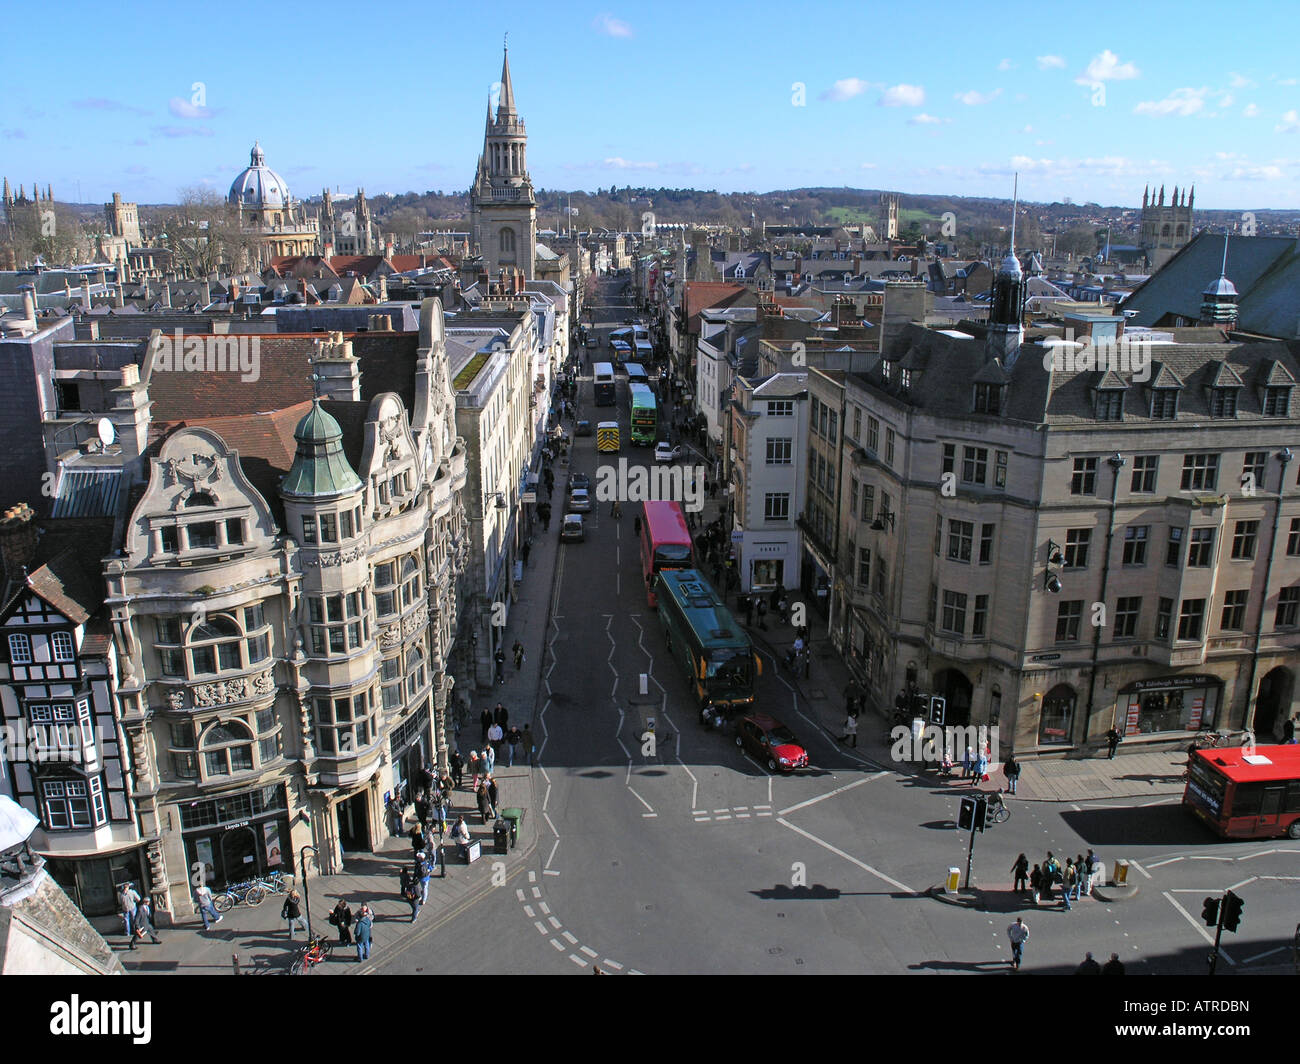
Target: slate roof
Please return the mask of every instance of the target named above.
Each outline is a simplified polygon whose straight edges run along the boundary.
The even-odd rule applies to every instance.
[[[58,482],[52,512],[53,518],[80,517],[113,517],[117,514],[123,471],[119,468],[102,469],[65,469]]]

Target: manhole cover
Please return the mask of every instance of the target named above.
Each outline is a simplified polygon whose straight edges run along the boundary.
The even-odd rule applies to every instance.
[[[774,956],[781,955],[784,951],[782,947],[772,947],[767,950],[769,954]]]

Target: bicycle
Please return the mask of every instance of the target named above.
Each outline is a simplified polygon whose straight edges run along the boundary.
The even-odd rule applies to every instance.
[[[325,936],[317,936],[309,940],[299,951],[290,968],[290,975],[299,975],[308,974],[311,968],[329,959],[332,953],[333,945]]]
[[[277,870],[253,880],[256,884],[265,888],[268,893],[281,894],[287,894],[292,889],[293,881],[292,875],[286,877],[281,871]]]
[[[266,887],[256,882],[248,882],[228,886],[226,890],[214,897],[214,907],[220,913],[225,913],[237,905],[244,904],[255,906],[265,899],[267,892]]]
[[[988,797],[986,809],[986,823],[998,824],[1006,822],[1011,817],[1011,811],[1000,795],[995,793]]]

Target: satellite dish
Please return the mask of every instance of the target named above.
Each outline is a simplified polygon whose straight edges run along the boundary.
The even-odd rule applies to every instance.
[[[114,443],[116,439],[116,432],[110,418],[104,417],[98,420],[97,429],[97,434],[100,441],[105,448]]]

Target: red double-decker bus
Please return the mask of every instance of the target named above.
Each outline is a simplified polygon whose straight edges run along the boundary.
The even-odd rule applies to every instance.
[[[1270,838],[1285,835],[1292,839],[1300,839],[1300,745],[1289,744],[1250,747],[1198,749],[1189,755],[1188,780],[1182,804],[1217,833],[1228,838]]]
[[[680,505],[670,501],[648,501],[643,504],[641,528],[641,552],[643,576],[646,584],[648,604],[653,608],[657,607],[657,599],[653,589],[653,574],[665,569],[694,568],[693,541]]]

